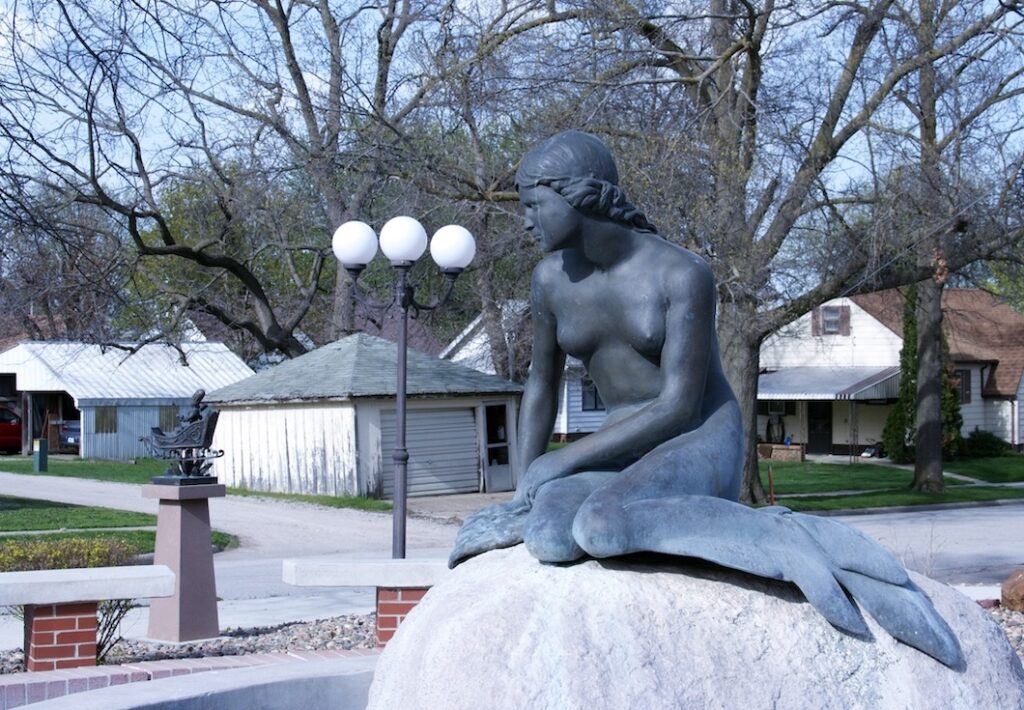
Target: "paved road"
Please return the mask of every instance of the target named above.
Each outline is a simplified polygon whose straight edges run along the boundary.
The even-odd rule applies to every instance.
[[[922,510],[839,516],[835,518],[854,526],[878,540],[889,549],[909,568],[949,584],[1000,584],[1016,568],[1024,567],[1024,502],[1019,501],[1003,505],[935,510]]]

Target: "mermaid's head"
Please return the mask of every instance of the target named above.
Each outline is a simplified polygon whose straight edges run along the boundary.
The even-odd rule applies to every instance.
[[[645,231],[656,232],[654,225],[648,221],[644,214],[630,203],[619,186],[617,168],[609,150],[597,137],[580,131],[570,130],[555,135],[535,147],[524,156],[516,173],[516,189],[521,190],[543,185],[553,189],[575,208],[594,216],[606,218]]]

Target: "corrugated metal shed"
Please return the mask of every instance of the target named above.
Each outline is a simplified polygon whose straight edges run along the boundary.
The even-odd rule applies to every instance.
[[[764,373],[758,377],[758,400],[797,400],[878,399],[894,397],[899,378],[899,367],[792,367]]]
[[[360,397],[386,397],[396,395],[397,344],[361,332],[346,337],[262,372],[250,378],[209,393],[208,401],[215,403],[246,403],[327,400],[343,400]],[[484,394],[489,393],[515,393],[521,390],[520,386],[496,376],[486,374],[452,362],[431,357],[409,349],[407,364],[407,394],[411,396]]]
[[[16,374],[16,385],[19,390],[36,392],[65,391],[75,400],[78,407],[128,404],[167,404],[174,400],[186,402],[197,389],[214,390],[251,376],[254,372],[222,343],[201,342],[180,344],[181,350],[161,344],[145,345],[131,355],[127,350],[77,342],[26,342],[0,354],[0,371]]]

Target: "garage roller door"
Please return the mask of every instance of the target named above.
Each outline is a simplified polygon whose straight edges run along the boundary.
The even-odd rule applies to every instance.
[[[480,488],[478,446],[474,410],[467,408],[413,411],[407,411],[406,439],[409,456],[407,474],[409,496],[419,496],[478,492]],[[383,497],[392,498],[394,490],[394,469],[392,457],[395,444],[395,411],[381,413],[383,488]]]

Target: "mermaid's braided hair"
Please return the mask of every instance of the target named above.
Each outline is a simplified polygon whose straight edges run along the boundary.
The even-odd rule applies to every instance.
[[[543,185],[549,187],[558,193],[575,209],[624,224],[640,230],[657,233],[657,229],[638,208],[628,201],[624,192],[618,185],[618,174],[613,158],[605,145],[594,136],[577,131],[565,131],[550,138],[529,152],[522,160],[516,175],[517,190]]]

